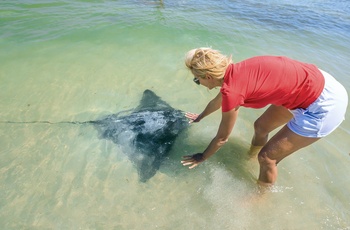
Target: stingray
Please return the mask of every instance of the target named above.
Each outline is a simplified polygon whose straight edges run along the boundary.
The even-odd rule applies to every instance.
[[[164,101],[151,90],[145,90],[139,104],[135,109],[124,111],[114,114],[108,115],[99,120],[82,122],[52,122],[46,121],[14,122],[8,121],[0,123],[40,123],[57,124],[61,123],[82,124],[92,124],[97,130],[100,138],[106,139],[111,141],[115,144],[119,146],[136,168],[141,182],[146,182],[155,175],[164,161],[167,157],[179,134],[189,126],[188,120],[184,115],[183,111],[172,108],[169,104]]]
[[[184,115],[183,111],[179,110],[173,108],[150,90],[145,90],[138,106],[134,109],[128,112],[123,112],[116,114],[110,115],[100,120],[91,122],[99,132],[100,137],[111,141],[121,147],[122,150],[134,164],[138,172],[140,181],[145,182],[155,175],[161,164],[168,155],[177,137],[184,129],[188,127],[188,120]]]

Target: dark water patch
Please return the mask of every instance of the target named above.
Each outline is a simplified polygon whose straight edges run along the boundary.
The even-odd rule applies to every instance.
[[[291,31],[312,31],[316,32],[320,30],[323,31],[344,33],[350,34],[350,22],[349,17],[350,7],[350,3],[346,2],[335,3],[323,9],[322,6],[316,7],[312,4],[307,4],[307,0],[305,3],[301,4],[297,2],[286,3],[270,1],[234,1],[224,1],[225,7],[222,8],[221,12],[227,20],[231,17],[235,18],[273,29]]]

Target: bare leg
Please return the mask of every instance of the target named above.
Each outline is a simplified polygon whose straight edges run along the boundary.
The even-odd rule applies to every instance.
[[[277,106],[271,105],[254,123],[254,130],[255,132],[251,142],[251,146],[248,152],[249,158],[255,158],[258,154],[267,141],[268,139],[268,134],[275,129],[288,122],[293,116],[289,110],[281,106]]]
[[[254,122],[254,131],[255,131],[251,144],[254,146],[264,146],[268,139],[268,134],[275,129],[288,122],[293,116],[291,112],[287,109],[285,107],[272,105]]]
[[[277,177],[277,164],[284,158],[298,150],[311,144],[315,142],[321,138],[311,138],[305,137],[298,135],[293,132],[285,125],[282,129],[267,142],[259,153],[258,158],[260,166],[260,172],[259,176],[258,183],[264,185],[272,185],[276,181]]]
[[[277,163],[281,161],[281,160],[299,149],[309,145],[320,139],[318,138],[309,138],[300,136],[291,131],[286,125],[267,142],[269,133],[275,129],[287,123],[293,116],[289,110],[281,106],[276,106],[272,105],[254,122],[254,135],[252,139],[252,145],[251,149],[255,149],[256,153],[260,150],[258,157],[258,159],[260,166],[260,171],[258,183],[264,185],[271,185],[277,180]]]

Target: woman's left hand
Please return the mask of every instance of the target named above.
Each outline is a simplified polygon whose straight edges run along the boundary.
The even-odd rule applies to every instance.
[[[181,157],[184,159],[180,162],[184,165],[182,166],[186,166],[190,165],[189,169],[191,169],[197,166],[202,162],[205,160],[203,154],[201,153],[197,153],[197,154],[185,156]]]
[[[199,122],[201,118],[200,119],[200,114],[193,113],[187,112],[186,111],[185,116],[189,119],[190,119],[189,123],[198,122]]]

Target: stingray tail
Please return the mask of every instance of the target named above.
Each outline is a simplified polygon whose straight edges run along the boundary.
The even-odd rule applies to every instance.
[[[87,124],[93,124],[97,122],[95,121],[61,121],[57,122],[45,121],[0,121],[0,124],[47,124],[51,125],[66,124],[80,125]]]

